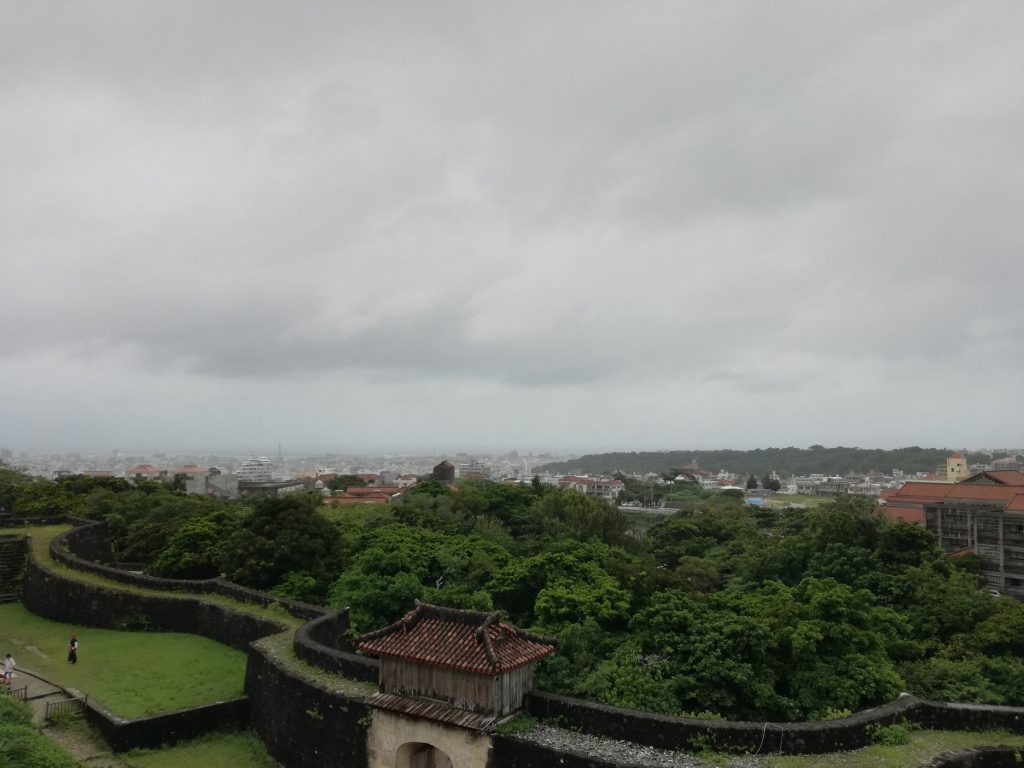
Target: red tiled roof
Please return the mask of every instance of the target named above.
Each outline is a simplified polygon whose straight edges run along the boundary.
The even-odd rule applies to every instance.
[[[403,490],[396,486],[380,486],[376,487],[368,486],[351,486],[346,491],[337,493],[340,495],[347,494],[350,496],[364,496],[383,495],[390,496]]]
[[[990,485],[958,484],[953,486],[945,499],[950,500],[956,499],[961,500],[1007,502],[1023,490],[1019,487],[1000,485]]]
[[[503,673],[537,661],[555,651],[555,642],[525,632],[500,621],[498,614],[454,609],[417,602],[415,608],[394,624],[357,638],[357,650],[371,655],[396,658],[433,666],[480,674]]]
[[[194,464],[187,464],[174,470],[173,474],[199,474],[208,472],[208,468],[200,467]]]
[[[888,503],[879,507],[877,511],[879,511],[891,520],[901,520],[907,522],[920,523],[924,523],[924,511],[922,506],[913,506],[889,501]]]
[[[890,503],[894,500],[908,500],[934,502],[945,498],[953,488],[953,484],[915,482],[906,482],[895,495],[887,497]]]
[[[1024,474],[1016,470],[996,470],[983,473],[990,477],[994,478],[998,481],[1007,485],[1024,486]]]
[[[378,708],[452,725],[483,731],[494,724],[494,717],[478,713],[455,708],[439,703],[404,697],[399,695],[379,692],[365,701],[367,705]]]
[[[401,494],[404,490],[396,486],[378,487],[368,487],[354,486],[345,491],[338,491],[334,495],[326,497],[324,501],[324,505],[340,504],[344,505],[351,504],[389,503],[394,496]]]
[[[989,502],[1000,506],[1009,511],[1024,512],[1024,486],[981,484],[966,482],[951,484],[937,484],[914,482],[908,482],[895,494],[886,496],[885,512],[890,518],[909,519],[919,518],[925,505],[941,503],[954,503],[958,501]]]
[[[162,471],[155,467],[148,465],[140,465],[126,470],[126,473],[130,475],[147,474],[158,474]]]

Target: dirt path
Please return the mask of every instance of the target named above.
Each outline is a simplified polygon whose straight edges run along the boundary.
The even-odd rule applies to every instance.
[[[106,745],[87,728],[84,723],[73,723],[67,726],[53,724],[46,721],[46,704],[69,699],[68,693],[56,685],[26,670],[19,670],[12,682],[12,689],[26,688],[26,699],[33,712],[33,722],[43,734],[62,747],[85,766],[92,768],[129,768],[127,764],[117,758]]]
[[[83,726],[72,725],[68,726],[48,725],[43,727],[41,732],[68,752],[77,760],[89,768],[130,768],[127,764],[117,758],[112,751]]]

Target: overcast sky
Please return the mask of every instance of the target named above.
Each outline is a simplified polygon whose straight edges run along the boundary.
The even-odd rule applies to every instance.
[[[594,450],[832,445],[986,447],[1024,446],[1024,2],[1006,1],[550,2],[61,2],[0,0],[0,445],[18,451],[102,450],[375,451]]]

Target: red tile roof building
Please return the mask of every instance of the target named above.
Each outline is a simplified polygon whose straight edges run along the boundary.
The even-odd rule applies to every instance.
[[[375,487],[351,486],[345,491],[339,491],[324,499],[324,506],[339,505],[378,504],[389,504],[395,496],[402,494],[404,489],[397,486]]]
[[[950,554],[976,553],[983,561],[985,579],[993,588],[1024,599],[1024,474],[1012,470],[981,472],[954,484],[908,482],[897,492],[884,495],[882,510],[890,518],[920,523],[935,533],[943,549]]]
[[[140,479],[150,479],[154,480],[166,476],[166,471],[157,468],[151,465],[139,465],[125,470],[124,476],[129,482]]]
[[[370,703],[397,711],[423,710],[422,701],[445,702],[432,719],[452,718],[440,710],[459,710],[487,718],[502,717],[521,708],[526,694],[532,686],[532,665],[556,650],[553,641],[527,633],[501,621],[498,614],[440,607],[416,601],[415,608],[397,622],[357,639],[357,651],[381,658],[380,694]]]
[[[190,476],[200,476],[209,474],[209,469],[193,464],[187,464],[173,470],[172,474],[176,475],[180,474]]]

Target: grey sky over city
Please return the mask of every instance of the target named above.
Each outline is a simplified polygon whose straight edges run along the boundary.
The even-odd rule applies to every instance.
[[[983,447],[1022,446],[1024,226],[1024,2],[999,2],[526,2],[3,2],[0,54],[0,447],[18,450],[321,450],[325,451],[590,450],[830,445]]]

